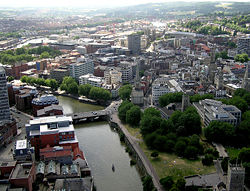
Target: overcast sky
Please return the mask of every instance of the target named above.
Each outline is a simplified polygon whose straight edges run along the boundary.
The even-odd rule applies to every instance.
[[[96,6],[97,8],[104,7],[113,7],[131,5],[148,3],[176,1],[176,0],[4,0],[0,0],[0,7],[51,7],[84,7],[88,8],[90,7],[94,8]],[[209,1],[207,0],[181,0],[183,1]],[[246,2],[250,1],[250,0],[235,0],[238,1],[242,1]],[[218,0],[221,1],[226,1],[224,0]],[[181,1],[179,0],[177,0],[177,1]],[[214,1],[216,0],[211,0]]]

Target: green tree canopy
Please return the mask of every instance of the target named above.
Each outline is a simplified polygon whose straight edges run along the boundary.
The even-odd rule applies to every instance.
[[[127,111],[126,116],[126,122],[132,126],[138,126],[140,122],[141,118],[141,114],[142,116],[140,108],[138,106],[134,106],[132,107]]]
[[[132,86],[129,84],[122,86],[119,90],[118,95],[119,93],[119,97],[121,97],[121,99],[125,100],[129,100],[130,98],[130,97],[132,90]]]

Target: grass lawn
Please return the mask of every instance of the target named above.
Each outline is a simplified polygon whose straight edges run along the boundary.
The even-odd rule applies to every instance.
[[[127,124],[124,124],[124,125],[130,134],[134,137],[138,139],[142,139],[142,136],[140,132],[140,128],[135,128],[131,127]]]
[[[236,158],[238,155],[240,151],[240,149],[230,147],[226,147],[226,150],[230,158]]]
[[[202,165],[201,160],[196,160],[194,161],[181,158],[180,158],[174,154],[163,153],[159,153],[159,157],[155,159],[151,157],[150,156],[153,151],[148,149],[146,145],[143,141],[140,141],[139,144],[155,169],[159,177],[162,178],[166,176],[173,176],[174,178],[175,179],[179,177],[197,174],[204,174],[211,173],[216,171],[214,166],[213,165],[208,167]],[[130,126],[126,124],[125,126],[131,135],[139,139],[142,139],[142,135],[140,133],[140,129],[138,128],[134,128],[128,127]]]
[[[153,159],[150,155],[153,151],[148,149],[144,142],[141,142],[140,145],[144,152],[151,162],[151,163],[155,169],[159,177],[162,178],[166,176],[173,176],[174,178],[175,179],[179,177],[197,174],[204,174],[211,173],[216,171],[214,166],[213,165],[208,167],[202,165],[201,160],[193,160],[195,161],[184,159],[179,157],[174,154],[163,153],[159,153],[159,157],[155,159]]]

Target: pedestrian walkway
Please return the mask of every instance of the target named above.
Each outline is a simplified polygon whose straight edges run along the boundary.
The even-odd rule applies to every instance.
[[[122,131],[127,138],[130,143],[133,147],[134,149],[137,153],[143,163],[144,167],[145,165],[146,170],[148,173],[152,178],[154,185],[158,191],[162,191],[164,190],[159,181],[159,178],[155,170],[145,154],[144,153],[143,151],[136,141],[138,140],[132,136],[131,135],[125,127],[121,122],[117,115],[117,113],[113,114],[112,115],[112,121],[118,124],[120,127]]]

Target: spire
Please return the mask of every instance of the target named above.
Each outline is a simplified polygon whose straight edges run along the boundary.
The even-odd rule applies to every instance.
[[[248,85],[249,81],[248,83],[249,79],[249,63],[247,63],[246,68],[245,74],[244,77],[242,84],[242,88],[244,88],[248,90],[249,86],[248,88],[249,84]]]
[[[139,90],[140,88],[141,90],[140,86],[140,82],[139,69],[139,62],[136,58],[136,64],[137,64],[136,68],[136,72],[135,85],[135,89]]]

